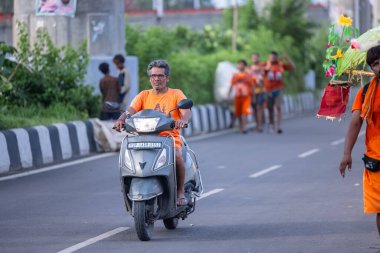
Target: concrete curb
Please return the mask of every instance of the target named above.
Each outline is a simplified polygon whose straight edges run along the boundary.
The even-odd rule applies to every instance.
[[[33,169],[60,162],[88,155],[92,152],[97,152],[98,149],[94,139],[94,132],[91,120],[87,121],[77,121],[44,126],[36,126],[29,128],[19,128],[0,131],[0,173],[13,173],[25,170]]]
[[[19,128],[0,131],[0,175],[16,173],[34,169],[61,162],[89,155],[92,153],[101,151],[95,140],[94,127],[92,120],[86,121],[76,121],[45,126],[36,126],[29,128]],[[193,118],[189,128],[183,129],[182,134],[186,137],[193,137],[202,136],[206,134],[214,134],[227,129],[231,129],[232,121],[231,114],[227,106],[219,104],[208,104],[204,105],[196,106],[192,109]],[[292,96],[285,95],[283,104],[284,118],[288,115],[292,115],[315,110],[317,103],[313,94],[307,92]]]

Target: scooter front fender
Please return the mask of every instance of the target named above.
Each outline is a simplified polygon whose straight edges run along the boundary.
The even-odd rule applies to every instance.
[[[139,201],[148,200],[160,195],[162,195],[164,191],[161,183],[158,178],[154,177],[150,177],[148,178],[134,178],[132,179],[128,197],[131,201]]]

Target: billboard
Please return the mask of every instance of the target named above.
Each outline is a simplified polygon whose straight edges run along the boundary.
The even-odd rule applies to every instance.
[[[39,16],[45,15],[49,16],[53,16],[57,15],[73,17],[75,16],[76,7],[77,3],[77,0],[36,0],[36,15]]]

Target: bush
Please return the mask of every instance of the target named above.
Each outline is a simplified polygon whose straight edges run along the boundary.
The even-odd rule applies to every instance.
[[[86,117],[77,110],[73,105],[69,104],[62,104],[58,103],[48,107],[44,107],[37,105],[29,105],[28,107],[4,106],[0,108],[0,130],[12,128],[25,127],[29,127],[37,125],[47,125],[59,122],[64,122],[82,119],[86,119]]]
[[[18,50],[0,42],[0,105],[1,117],[0,129],[30,126],[37,124],[49,124],[57,122],[98,116],[100,109],[100,96],[94,96],[92,87],[84,84],[84,77],[86,73],[89,58],[85,43],[82,43],[77,50],[69,46],[55,47],[46,30],[38,30],[36,41],[32,46],[29,42],[29,37],[24,24],[18,22],[19,30],[19,39]]]

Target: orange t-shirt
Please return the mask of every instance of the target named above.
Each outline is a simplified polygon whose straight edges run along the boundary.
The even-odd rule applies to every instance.
[[[152,89],[143,91],[138,94],[132,101],[130,106],[138,112],[139,111],[147,109],[151,109],[156,110],[165,114],[172,110],[176,108],[179,101],[187,98],[182,91],[178,89],[174,89],[168,88],[167,92],[163,94],[154,94]],[[180,135],[180,129],[172,129],[174,130],[162,132],[160,135],[166,135],[169,133],[175,137]],[[179,110],[175,110],[171,112],[172,118],[176,121],[181,119],[180,112]]]
[[[378,84],[375,91],[373,106],[373,125],[366,125],[366,137],[365,141],[366,147],[366,155],[374,159],[380,160],[380,85]],[[355,99],[354,103],[352,107],[352,111],[358,110],[362,111],[362,97],[363,87],[358,92]]]
[[[267,63],[267,67],[269,67],[269,70],[265,70],[265,86],[266,90],[270,92],[276,90],[282,89],[284,88],[283,75],[284,72],[292,69],[292,65],[288,64],[279,61],[275,63],[271,63],[269,62]]]
[[[235,93],[235,97],[239,97],[250,96],[252,92],[253,80],[251,76],[247,73],[243,72],[239,72],[239,73],[234,74],[231,81],[231,85],[233,86]]]

